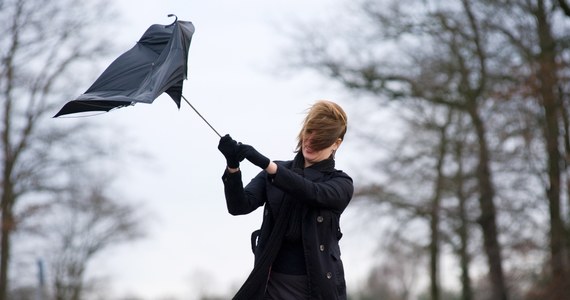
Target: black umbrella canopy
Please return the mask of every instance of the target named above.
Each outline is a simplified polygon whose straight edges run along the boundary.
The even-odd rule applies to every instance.
[[[134,47],[117,58],[99,77],[87,91],[73,100],[66,103],[54,117],[75,113],[95,111],[109,111],[115,108],[133,105],[139,102],[151,104],[159,95],[165,92],[171,97],[179,108],[182,95],[183,82],[187,77],[187,69],[188,51],[195,28],[191,22],[177,20],[169,25],[163,25],[155,24],[149,27]]]

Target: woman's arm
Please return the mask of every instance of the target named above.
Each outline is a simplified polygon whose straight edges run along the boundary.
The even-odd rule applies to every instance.
[[[337,171],[330,179],[323,182],[314,182],[286,168],[277,167],[275,175],[273,177],[272,183],[276,186],[311,206],[320,207],[334,210],[340,213],[346,208],[352,197],[354,190],[352,178],[343,172]]]
[[[241,215],[250,213],[265,203],[265,194],[266,178],[267,174],[264,172],[260,172],[244,189],[243,185],[241,173],[239,170],[232,172],[227,168],[222,178],[224,185],[224,191],[228,212],[233,215]]]
[[[321,207],[335,210],[340,213],[346,208],[352,197],[354,189],[352,180],[348,175],[343,172],[337,172],[328,180],[324,182],[314,182],[305,178],[286,168],[280,167],[274,162],[270,160],[256,150],[251,145],[240,144],[248,160],[257,166],[263,169],[271,176],[273,184],[281,189],[312,206]]]

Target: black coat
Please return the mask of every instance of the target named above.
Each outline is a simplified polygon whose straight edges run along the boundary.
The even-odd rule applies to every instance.
[[[340,256],[339,240],[342,236],[339,223],[340,216],[351,200],[353,192],[353,181],[347,174],[334,168],[334,159],[328,159],[301,170],[291,171],[293,161],[276,162],[279,166],[275,175],[270,176],[264,171],[260,172],[244,189],[241,178],[241,172],[231,173],[224,173],[223,179],[228,210],[232,215],[248,214],[264,204],[264,215],[261,229],[252,236],[252,244],[255,255],[255,265],[252,273],[240,291],[244,290],[248,284],[256,286],[250,292],[238,293],[234,299],[254,299],[262,297],[272,261],[275,255],[264,255],[273,247],[280,247],[281,239],[272,238],[272,234],[276,236],[275,224],[278,223],[280,212],[287,211],[282,207],[288,203],[301,202],[304,206],[301,222],[301,230],[311,299],[346,299],[346,287],[342,262]],[[262,275],[253,278],[254,272],[258,272]],[[296,159],[303,157],[299,154]]]

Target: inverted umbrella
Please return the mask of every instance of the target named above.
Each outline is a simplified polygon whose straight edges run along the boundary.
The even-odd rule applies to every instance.
[[[221,136],[188,101],[182,94],[183,82],[187,77],[187,64],[189,48],[195,29],[192,23],[188,21],[179,21],[177,17],[171,25],[163,25],[155,24],[149,27],[139,40],[135,46],[120,56],[110,64],[85,93],[66,103],[54,117],[83,112],[100,111],[107,112],[113,109],[129,106],[139,103],[152,103],[161,93],[167,93],[179,108],[182,97],[216,133]]]

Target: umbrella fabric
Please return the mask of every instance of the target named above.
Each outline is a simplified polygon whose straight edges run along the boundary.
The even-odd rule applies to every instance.
[[[187,78],[187,67],[188,51],[195,28],[191,22],[178,20],[170,25],[163,25],[155,24],[149,27],[134,47],[120,56],[106,69],[86,92],[75,99],[66,103],[54,117],[80,112],[97,111],[108,111],[112,109],[132,105],[139,102],[151,104],[159,95],[165,92],[171,97],[179,108],[182,94],[183,81]]]

